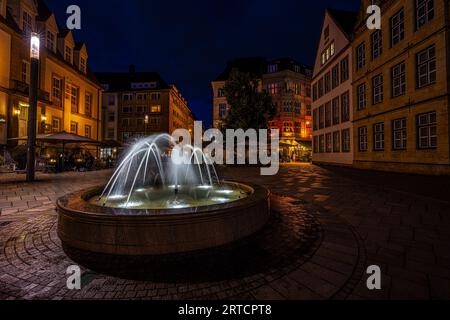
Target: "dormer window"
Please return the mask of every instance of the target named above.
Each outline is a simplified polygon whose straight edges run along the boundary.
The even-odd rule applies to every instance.
[[[33,19],[31,15],[28,12],[24,11],[23,10],[22,23],[22,30],[26,33],[31,33],[33,28]]]
[[[271,64],[273,65],[269,65],[268,68],[268,72],[270,73],[274,73],[278,71],[278,65],[276,64]]]
[[[47,34],[46,45],[49,50],[54,51],[55,41],[55,36],[51,31],[47,31]]]
[[[82,57],[80,59],[80,71],[84,73],[86,73],[86,59]]]
[[[70,63],[72,63],[72,49],[70,47],[66,46],[65,49],[65,60]]]

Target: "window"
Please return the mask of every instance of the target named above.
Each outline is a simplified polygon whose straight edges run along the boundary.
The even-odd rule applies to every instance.
[[[273,65],[269,65],[268,68],[268,73],[274,73],[278,71],[278,65],[276,64],[271,64]]]
[[[392,48],[394,46],[402,40],[403,40],[405,35],[404,20],[404,13],[403,9],[402,9],[390,19],[391,33],[391,44]]]
[[[333,152],[335,153],[339,153],[340,151],[340,144],[341,146],[340,137],[340,131],[337,131],[333,133]]]
[[[383,151],[384,149],[385,143],[384,124],[385,123],[379,123],[374,125],[374,150],[377,151]]]
[[[23,12],[22,30],[27,34],[33,31],[32,23],[33,19],[32,17],[28,12],[24,11]]]
[[[217,93],[217,97],[220,97],[218,98],[223,97],[225,96],[224,91],[224,89],[218,89]]]
[[[434,18],[434,1],[432,0],[415,0],[416,2],[416,18],[417,24],[416,28],[419,29],[427,23]]]
[[[326,72],[325,79],[325,86],[324,91],[325,89],[325,94],[329,92],[331,89],[331,74],[329,71],[327,74]]]
[[[151,96],[151,100],[160,100],[161,98],[161,94],[159,93],[152,93]]]
[[[429,113],[418,115],[418,121],[417,119],[418,127],[418,145],[419,149],[428,149],[437,148],[437,115],[434,111]]]
[[[393,149],[396,150],[406,150],[407,148],[407,122],[406,118],[400,118],[402,119],[397,119],[392,122],[393,134]]]
[[[71,109],[72,113],[78,113],[79,111],[79,89],[76,87],[72,86],[71,89],[70,99],[71,103]]]
[[[47,48],[51,50],[52,51],[54,51],[55,40],[55,36],[51,31],[47,31],[46,44]]]
[[[224,119],[222,118],[226,118],[227,114],[227,105],[225,104],[219,104],[219,118]]]
[[[319,153],[324,153],[325,151],[325,136],[323,135],[322,134],[319,138]]]
[[[306,116],[311,116],[311,114],[312,106],[310,105],[306,105]],[[300,114],[300,111],[299,112]]]
[[[436,82],[436,52],[434,45],[422,51],[417,54],[417,71],[418,87],[420,88],[432,84]]]
[[[53,117],[52,120],[52,131],[53,133],[57,133],[61,131],[61,122],[60,118]]]
[[[331,153],[332,151],[332,135],[333,134],[330,133],[326,134],[326,151],[327,153]]]
[[[313,112],[313,130],[315,131],[319,129],[319,124],[318,109],[314,109]]]
[[[28,83],[28,77],[29,63],[25,61],[23,61],[21,67],[21,81],[24,83]]]
[[[372,100],[373,98],[373,103],[374,105],[382,102],[383,100],[383,75],[381,74],[376,76],[372,79],[372,85],[373,95]]]
[[[403,62],[392,68],[392,93],[393,97],[397,97],[405,94],[406,92],[406,72],[405,63]]]
[[[138,100],[142,101],[147,99],[147,95],[142,93],[138,93],[137,96],[137,100]]]
[[[132,137],[132,134],[129,132],[122,132],[122,141],[126,141]]]
[[[111,128],[109,129],[108,130],[108,139],[114,139],[115,137],[115,129]]]
[[[362,127],[361,126],[358,130],[359,146],[359,151],[367,151],[368,149],[368,130],[366,126]]]
[[[318,87],[316,82],[313,86],[313,101],[316,101],[318,98]]]
[[[326,63],[334,56],[335,52],[335,45],[333,41],[322,53],[321,58],[321,62],[323,66]]]
[[[371,34],[371,40],[372,56],[372,60],[374,60],[382,55],[382,32],[381,30],[377,30]]]
[[[72,49],[70,47],[66,46],[65,49],[65,60],[70,63],[72,63]]]
[[[91,134],[92,130],[91,126],[87,125],[85,125],[85,137],[90,138],[91,138]]]
[[[314,153],[317,153],[315,154],[319,153],[319,138],[318,136],[314,136],[313,141],[313,149]]]
[[[122,113],[132,113],[133,111],[133,107],[129,106],[123,106],[122,109]]]
[[[281,86],[280,83],[270,83],[272,84],[268,84],[268,90],[269,94],[274,95],[279,94],[281,90]]]
[[[357,53],[356,51],[357,59],[357,68],[358,70],[364,67],[365,63],[365,44],[363,43],[357,47]]]
[[[122,127],[129,127],[130,125],[130,119],[128,118],[122,118]]]
[[[146,106],[136,106],[136,113],[138,113],[142,114],[146,112],[147,110]]]
[[[145,123],[145,119],[141,118],[137,118],[139,119],[136,119],[136,123],[137,127],[141,128],[143,127]]]
[[[325,106],[325,127],[330,127],[332,122],[332,117],[331,102],[327,102]]]
[[[332,104],[333,121],[333,125],[338,125],[340,122],[340,104],[339,106],[340,100],[338,96],[337,98],[333,99]]]
[[[93,116],[92,115],[92,94],[88,93],[86,93],[85,98],[85,115],[89,117]]]
[[[348,91],[341,95],[341,121],[344,122],[350,121],[350,108],[349,97],[349,93]]]
[[[323,105],[319,107],[319,129],[323,129],[325,126],[325,116],[324,107]]]
[[[55,106],[60,107],[62,106],[62,79],[55,77],[53,77],[52,84],[52,101]]]
[[[86,73],[86,62],[85,58],[81,57],[80,60],[80,71],[84,73]]]
[[[323,96],[324,92],[324,80],[322,77],[320,80],[319,78],[318,85],[318,98],[321,98]]]
[[[70,127],[72,135],[73,134],[78,134],[78,124],[77,122],[73,122],[72,120]]]
[[[337,64],[332,70],[332,89],[334,89],[339,86],[339,64]]]
[[[341,60],[340,64],[341,80],[341,84],[349,79],[349,58],[347,55],[347,57],[342,60]]]
[[[345,129],[343,130],[342,131],[342,152],[350,152],[351,150],[351,144],[350,129]]]
[[[115,112],[109,112],[108,115],[108,122],[115,122]]]
[[[365,109],[366,105],[366,84],[364,83],[357,87],[357,110],[361,110]]]
[[[132,101],[133,99],[133,94],[123,94],[123,100],[126,101]]]
[[[151,106],[151,113],[161,113],[161,106],[159,105],[155,105],[157,106]]]
[[[116,99],[114,95],[108,95],[108,105],[110,106],[114,106],[116,103]]]

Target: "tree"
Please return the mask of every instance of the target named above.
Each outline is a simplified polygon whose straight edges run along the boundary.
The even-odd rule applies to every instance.
[[[241,129],[245,130],[252,129],[268,129],[268,122],[274,118],[276,113],[276,109],[269,94],[264,91],[260,92],[259,87],[259,80],[248,73],[242,72],[236,69],[232,69],[230,76],[224,87],[224,93],[230,107],[226,118],[224,122],[225,129]]]

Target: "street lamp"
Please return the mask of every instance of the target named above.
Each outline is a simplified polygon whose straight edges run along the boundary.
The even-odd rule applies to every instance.
[[[32,183],[35,179],[35,158],[36,140],[37,112],[38,92],[39,70],[40,39],[38,33],[31,33],[30,52],[30,57],[31,61],[30,68],[30,77],[29,100],[28,129],[27,152],[27,181]]]
[[[144,135],[147,136],[147,128],[149,121],[149,116],[147,115],[146,114],[144,120],[145,126],[144,131]]]

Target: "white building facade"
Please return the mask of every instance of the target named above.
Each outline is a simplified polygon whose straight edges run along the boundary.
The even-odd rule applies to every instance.
[[[313,111],[313,163],[349,166],[353,164],[353,118],[352,69],[352,52],[351,39],[354,24],[358,13],[331,10],[327,9],[324,19],[320,41],[317,52],[312,83],[313,93],[312,107]]]

